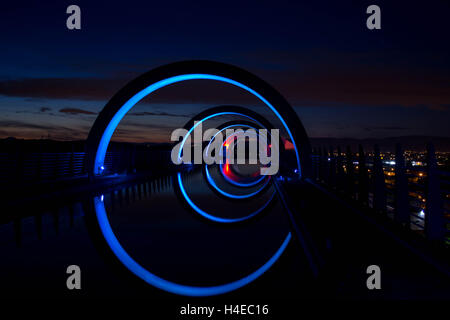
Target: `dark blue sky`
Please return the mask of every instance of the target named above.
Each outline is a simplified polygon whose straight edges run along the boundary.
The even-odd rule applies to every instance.
[[[162,64],[187,59],[207,59],[231,63],[253,72],[275,86],[294,107],[311,137],[382,137],[412,135],[450,136],[450,40],[448,18],[450,11],[449,1],[416,2],[410,1],[350,1],[344,4],[340,1],[251,2],[211,1],[207,2],[173,1],[122,1],[58,1],[52,2],[34,1],[29,4],[3,4],[0,13],[0,137],[38,138],[43,136],[66,140],[85,138],[96,116],[111,96],[134,77]],[[182,94],[176,99],[170,93],[156,101],[148,100],[119,128],[123,139],[150,140],[164,140],[165,128],[181,125],[197,110],[225,102],[219,90],[212,89],[203,98],[199,89],[184,101]],[[77,31],[66,30],[66,7],[71,4],[80,5],[82,14],[82,29]],[[371,4],[379,4],[382,14],[382,29],[374,31],[366,29],[366,7]]]

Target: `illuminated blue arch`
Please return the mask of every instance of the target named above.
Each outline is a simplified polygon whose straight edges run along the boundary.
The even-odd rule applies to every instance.
[[[108,124],[101,137],[95,157],[93,170],[94,174],[99,174],[103,171],[100,168],[104,165],[104,161],[108,145],[113,134],[117,126],[128,111],[137,103],[145,97],[155,91],[171,84],[189,80],[213,80],[231,84],[241,88],[252,94],[266,104],[278,118],[280,120],[288,134],[294,147],[297,161],[298,175],[301,176],[300,158],[294,137],[285,120],[281,116],[274,106],[266,99],[262,95],[251,88],[237,81],[224,77],[211,74],[184,74],[170,77],[152,84],[137,93],[128,100],[123,105],[114,115]]]

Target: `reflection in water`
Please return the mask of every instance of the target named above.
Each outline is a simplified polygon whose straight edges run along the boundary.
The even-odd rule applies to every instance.
[[[290,236],[284,227],[284,237],[276,246],[273,251],[268,251],[275,245],[271,244],[280,237],[280,233],[271,222],[271,227],[247,225],[237,229],[226,229],[219,225],[204,227],[204,221],[199,221],[183,212],[182,207],[176,204],[176,199],[170,183],[168,189],[161,193],[158,199],[136,200],[136,187],[140,194],[141,186],[132,186],[133,203],[123,211],[108,217],[105,208],[105,199],[103,195],[94,199],[96,214],[102,234],[115,256],[131,271],[147,282],[159,288],[175,293],[187,295],[212,295],[228,292],[248,284],[270,268],[282,253],[289,242]],[[224,284],[223,281],[239,271],[239,277]],[[233,269],[224,273],[223,267],[233,261]],[[243,255],[242,252],[253,252],[255,255]],[[178,281],[169,280],[177,277]],[[210,285],[218,282],[221,285]],[[247,270],[249,266],[255,268]],[[193,285],[186,285],[187,281]],[[181,224],[183,228],[176,227]]]
[[[141,264],[159,276],[188,285],[215,285],[241,278],[249,274],[267,261],[284,240],[288,230],[288,224],[278,203],[271,207],[270,211],[251,223],[228,227],[209,223],[187,208],[176,196],[171,175],[158,178],[104,190],[103,199],[111,225],[122,246]],[[90,232],[85,223],[92,198],[82,198],[75,202],[62,204],[57,207],[49,207],[42,211],[33,212],[33,216],[0,225],[0,247],[4,258],[0,266],[2,285],[13,294],[24,295],[23,287],[27,288],[26,294],[40,294],[43,289],[50,294],[65,291],[65,268],[73,263],[79,265],[83,272],[83,280],[89,283],[89,295],[123,295],[122,289],[129,286],[128,280],[109,267],[107,262],[99,252],[98,246],[93,244]],[[197,187],[200,173],[186,175],[184,179],[187,189],[196,190],[194,195],[199,202],[211,207],[215,204],[209,202],[211,189]],[[226,211],[221,203],[221,210]]]

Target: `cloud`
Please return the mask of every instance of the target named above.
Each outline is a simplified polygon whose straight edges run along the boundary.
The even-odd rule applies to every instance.
[[[384,62],[382,53],[374,53],[368,56],[360,53],[332,52],[319,54],[307,53],[298,55],[282,52],[259,58],[256,68],[249,69],[270,83],[283,94],[292,105],[301,106],[386,106],[423,107],[441,111],[450,109],[450,78],[445,70],[410,66],[406,67],[400,63]],[[29,98],[96,100],[104,101],[109,99],[126,84],[139,75],[136,71],[125,74],[120,74],[110,78],[39,78],[8,80],[0,81],[0,94],[8,96],[17,96]],[[256,99],[242,90],[214,81],[200,80],[202,81],[190,81],[158,90],[150,98],[150,103],[205,103],[211,105],[216,105],[230,102],[242,105],[255,104]],[[281,61],[276,66],[268,65],[268,61]],[[135,113],[136,116],[145,114]]]
[[[80,114],[90,115],[94,115],[98,113],[76,108],[62,108],[64,109],[60,109],[59,112],[64,113],[75,115]]]
[[[48,130],[52,128],[52,127],[44,125],[42,125],[34,123],[30,123],[21,121],[17,121],[11,120],[12,121],[5,120],[4,121],[0,121],[0,127],[5,128],[25,128],[29,129]]]
[[[34,139],[40,137],[49,137],[58,140],[63,140],[86,139],[89,128],[85,126],[78,126],[74,127],[60,126],[53,124],[41,124],[12,120],[5,120],[0,122],[0,126],[2,129],[0,132],[0,138],[12,137],[30,139]]]
[[[149,112],[146,111],[142,112],[135,112],[129,113],[129,115],[136,116],[159,116],[176,117],[181,117],[185,118],[190,116],[188,115],[176,114],[164,112]]]
[[[367,131],[400,131],[412,129],[407,127],[391,126],[372,126],[370,127],[365,127],[364,130]]]
[[[40,110],[29,110],[31,109],[25,110],[19,110],[15,111],[15,113],[20,114],[30,114],[41,115],[44,113],[48,115],[53,115],[53,113],[49,111],[53,110],[52,109],[48,107],[42,107],[38,109]]]
[[[167,121],[162,121],[158,123],[154,123],[148,124],[150,123],[132,121],[128,119],[124,119],[126,120],[121,121],[118,128],[122,128],[122,129],[126,128],[128,129],[137,128],[138,130],[147,129],[164,128],[173,130],[179,126],[179,124]]]

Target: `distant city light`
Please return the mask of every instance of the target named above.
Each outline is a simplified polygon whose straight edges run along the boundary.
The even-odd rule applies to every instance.
[[[423,218],[425,214],[424,211],[425,210],[421,210],[419,214],[419,216]]]
[[[395,165],[397,163],[394,161],[385,161],[385,164],[391,165]]]

